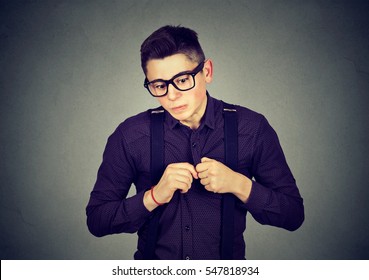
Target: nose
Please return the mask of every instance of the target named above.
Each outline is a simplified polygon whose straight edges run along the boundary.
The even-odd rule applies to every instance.
[[[181,96],[181,92],[175,88],[172,84],[169,84],[168,89],[167,98],[172,101],[173,101],[177,99]]]

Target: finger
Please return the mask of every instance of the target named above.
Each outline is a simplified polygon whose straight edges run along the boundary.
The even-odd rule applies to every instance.
[[[188,178],[188,180],[191,184],[193,181],[193,177],[190,171],[186,169],[182,168],[180,169],[176,169],[174,174],[176,174],[173,176],[182,176]]]
[[[204,187],[207,191],[215,193],[214,192],[214,191],[211,186],[210,183],[209,185],[205,185]]]
[[[201,184],[205,186],[209,186],[210,184],[210,179],[208,178],[203,178],[205,179],[201,179],[200,182]]]
[[[191,174],[193,178],[198,179],[198,177],[197,172],[195,168],[192,164],[188,163],[184,162],[186,163],[178,163],[171,165],[174,167],[188,170]]]
[[[198,177],[201,179],[207,178],[208,176],[208,171],[206,170],[202,172],[200,172],[198,173]]]
[[[204,163],[200,163],[196,165],[196,171],[199,173],[201,173],[207,170],[208,170],[209,166],[209,164],[205,162]]]
[[[214,160],[207,157],[203,157],[202,159],[201,157],[201,162],[203,163],[206,162],[210,162]]]
[[[198,174],[194,166],[189,164],[188,167],[188,169],[187,169],[191,174],[193,178],[198,179]]]
[[[183,182],[178,181],[177,183],[176,181],[176,189],[180,191],[182,193],[187,193],[190,188],[191,188],[191,184],[189,184],[189,185]]]
[[[181,183],[186,185],[187,188],[190,188],[193,181],[193,178],[191,176],[187,176],[177,175],[175,177],[175,184],[177,183]]]

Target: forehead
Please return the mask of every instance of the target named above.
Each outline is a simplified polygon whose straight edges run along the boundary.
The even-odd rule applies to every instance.
[[[150,81],[158,79],[162,79],[166,80],[170,79],[175,75],[181,72],[186,71],[191,71],[195,66],[196,68],[196,63],[191,61],[186,55],[182,54],[174,54],[176,55],[169,56],[162,59],[153,59],[148,61],[146,66],[147,70],[147,79]]]

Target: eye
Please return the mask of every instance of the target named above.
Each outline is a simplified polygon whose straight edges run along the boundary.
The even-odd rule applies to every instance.
[[[153,83],[152,86],[153,88],[158,89],[164,89],[166,88],[166,84],[161,82],[156,82],[158,83]]]
[[[183,75],[179,77],[178,77],[175,82],[177,83],[175,84],[179,84],[178,85],[187,83],[189,79],[189,75]]]

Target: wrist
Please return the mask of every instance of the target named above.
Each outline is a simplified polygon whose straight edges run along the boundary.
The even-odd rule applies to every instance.
[[[161,206],[165,203],[160,202],[156,199],[154,194],[154,190],[156,186],[152,186],[150,190],[150,194],[152,199],[157,206]]]
[[[242,174],[238,173],[237,172],[237,176],[234,184],[233,184],[235,188],[233,194],[239,198],[243,203],[246,203],[247,202],[250,195],[252,186],[252,182],[249,178]]]
[[[150,210],[150,212],[154,210],[154,209],[158,207],[158,203],[157,205],[153,200],[151,196],[151,189],[150,189],[146,191],[144,195],[143,200],[144,205],[149,212]]]

